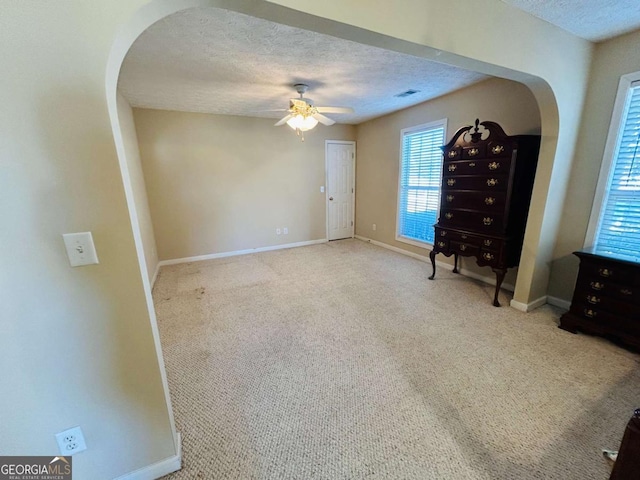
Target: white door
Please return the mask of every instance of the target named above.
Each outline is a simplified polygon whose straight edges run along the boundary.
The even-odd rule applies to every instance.
[[[328,141],[326,145],[327,190],[328,240],[333,240],[354,237],[355,162],[355,142],[336,142]]]

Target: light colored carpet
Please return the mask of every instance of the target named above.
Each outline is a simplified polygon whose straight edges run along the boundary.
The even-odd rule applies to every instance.
[[[435,282],[427,280],[431,265],[357,240],[347,240],[320,245],[164,267],[153,290],[177,425],[183,440],[183,469],[167,479],[554,479],[605,480],[610,471],[600,454],[600,448],[617,448],[632,408],[640,406],[640,357],[597,337],[570,334],[557,328],[559,310],[546,306],[528,314],[490,306],[494,288],[439,268]],[[508,305],[507,293],[501,293],[501,301]]]

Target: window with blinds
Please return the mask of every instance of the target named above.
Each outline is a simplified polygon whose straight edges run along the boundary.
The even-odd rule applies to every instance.
[[[432,245],[434,241],[434,225],[437,219],[439,205],[442,163],[442,151],[440,147],[444,144],[446,129],[446,120],[439,121],[402,130],[401,135],[401,147],[399,181],[397,234],[396,240],[420,244],[426,243]]]
[[[624,108],[618,134],[618,138],[605,191],[598,224],[596,229],[594,243],[596,252],[603,253],[611,253],[640,258],[640,80],[631,83],[628,89]]]

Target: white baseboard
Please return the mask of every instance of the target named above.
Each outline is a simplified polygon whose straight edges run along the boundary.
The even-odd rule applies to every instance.
[[[566,310],[570,310],[571,302],[557,297],[551,296],[547,296],[547,302],[551,305],[556,306],[562,308]]]
[[[393,251],[423,261],[430,263],[430,257],[427,255],[421,255],[378,241],[358,235],[356,235],[355,238]],[[496,282],[496,279],[492,277],[484,276],[464,268],[459,268],[458,270],[461,275],[495,286]],[[453,265],[447,263],[436,261],[436,266],[451,271],[453,270]],[[512,292],[516,289],[514,286],[508,283],[503,283],[501,287],[508,291]]]
[[[547,296],[543,296],[531,302],[525,303],[519,302],[513,299],[510,302],[510,306],[515,309],[526,313],[531,311],[549,302]]]
[[[270,251],[292,248],[318,244],[327,243],[328,239],[320,239],[316,240],[306,241],[293,243],[242,250],[203,255],[197,256],[165,260],[160,261],[158,265],[160,267],[170,265],[215,259],[249,254]]]
[[[115,478],[114,480],[154,480],[181,469],[181,438],[180,433],[177,433],[176,446],[176,454],[163,460]]]

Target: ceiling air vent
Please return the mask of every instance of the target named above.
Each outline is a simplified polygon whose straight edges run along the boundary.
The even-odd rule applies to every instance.
[[[410,96],[420,92],[417,90],[410,89],[408,90],[398,94],[394,95],[395,97],[402,98]]]

